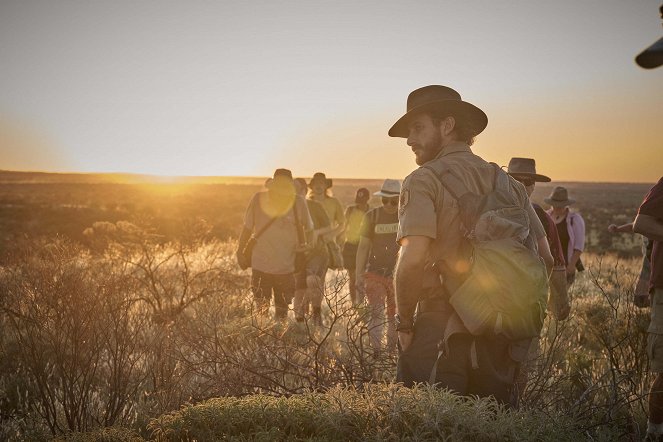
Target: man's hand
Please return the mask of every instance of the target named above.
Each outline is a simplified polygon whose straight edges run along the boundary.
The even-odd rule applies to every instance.
[[[608,227],[609,234],[610,233],[617,233],[618,231],[618,226],[615,224],[610,224]]]
[[[567,282],[568,284],[572,284],[573,283],[575,279],[576,269],[575,267],[570,267],[569,265],[566,270]]]

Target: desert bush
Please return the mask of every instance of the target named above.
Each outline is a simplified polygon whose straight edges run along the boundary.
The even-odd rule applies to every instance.
[[[568,441],[587,440],[586,435],[574,425],[573,420],[562,416],[553,416],[538,412],[524,412],[510,411],[497,405],[494,401],[460,397],[441,390],[425,386],[409,389],[391,384],[367,384],[361,389],[336,387],[324,393],[307,392],[290,398],[258,395],[242,398],[225,397],[210,400],[197,405],[188,405],[178,411],[159,417],[149,424],[153,439],[166,441],[185,440],[311,440],[348,441],[383,440],[524,441]]]
[[[224,276],[228,252],[221,244],[199,243],[197,247],[181,244],[163,245],[143,230],[127,223],[97,226],[108,243],[103,255],[92,255],[85,249],[67,240],[33,241],[15,248],[12,264],[3,268],[0,276],[2,343],[3,357],[3,374],[8,374],[12,384],[4,386],[13,394],[2,403],[4,420],[15,421],[17,416],[31,413],[40,416],[52,435],[117,424],[130,425],[140,420],[140,414],[169,410],[186,400],[181,393],[177,361],[173,358],[172,333],[174,324],[184,318],[191,304],[228,288],[234,278]]]
[[[589,431],[609,427],[625,435],[640,434],[646,422],[646,395],[651,381],[646,354],[646,332],[650,310],[637,308],[632,301],[634,287],[638,277],[640,260],[634,258],[622,260],[614,255],[589,255],[586,270],[571,287],[572,313],[569,319],[563,322],[557,322],[549,318],[546,322],[540,343],[540,353],[523,398],[524,407],[532,409],[544,409],[567,414]]]
[[[368,345],[365,311],[349,304],[344,272],[331,272],[325,296],[323,327],[291,321],[278,322],[253,310],[248,274],[237,269],[233,258],[234,242],[208,241],[210,227],[204,223],[190,223],[186,240],[173,242],[152,230],[125,222],[93,224],[85,233],[90,249],[64,239],[32,240],[16,244],[7,265],[0,269],[0,403],[2,438],[39,439],[46,433],[71,438],[74,431],[94,430],[91,437],[150,437],[146,428],[151,419],[182,406],[222,397],[223,411],[210,414],[212,428],[228,413],[239,413],[255,401],[278,410],[290,407],[300,411],[290,420],[278,421],[276,414],[254,433],[236,433],[237,438],[351,438],[394,439],[401,432],[404,438],[432,438],[451,434],[449,420],[468,423],[458,427],[465,433],[483,424],[476,435],[493,434],[521,440],[494,428],[495,416],[524,434],[531,423],[534,439],[546,440],[549,422],[558,422],[567,433],[595,438],[638,435],[645,421],[646,391],[650,381],[645,354],[647,311],[635,308],[630,299],[639,268],[638,259],[622,260],[613,255],[587,255],[587,271],[578,277],[571,291],[573,313],[568,321],[547,320],[519,413],[507,413],[488,401],[469,401],[420,389],[414,394],[428,397],[430,404],[410,405],[406,390],[387,385],[395,376],[395,354],[373,355]],[[302,423],[315,400],[322,404],[313,414],[320,422],[339,420],[344,428],[319,426],[308,429]],[[150,424],[156,435],[175,431],[165,416]],[[478,407],[490,410],[486,423],[461,417]],[[387,393],[399,396],[403,417],[393,417],[394,411],[386,402]],[[195,430],[181,412],[174,417],[183,430]],[[118,433],[100,428],[123,425],[127,431]],[[369,414],[352,409],[356,407],[375,407]],[[191,405],[182,410],[200,410]]]

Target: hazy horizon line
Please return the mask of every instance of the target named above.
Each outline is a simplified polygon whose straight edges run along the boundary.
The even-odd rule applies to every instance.
[[[145,181],[154,181],[159,182],[170,181],[174,182],[192,180],[192,181],[203,180],[259,180],[270,178],[271,175],[171,175],[130,172],[91,172],[57,171],[19,170],[0,169],[0,174],[24,174],[57,175],[61,176],[65,175],[84,176],[92,177],[96,176],[136,178]],[[573,180],[553,180],[554,183],[602,184],[654,184],[657,182],[643,181],[595,181]],[[354,177],[330,176],[330,178],[337,180],[356,180],[372,181],[383,180],[390,177]],[[0,184],[5,184],[13,181],[4,180],[0,178]],[[304,178],[310,178],[310,176],[304,175],[298,175]],[[551,183],[538,183],[544,185],[548,185]]]

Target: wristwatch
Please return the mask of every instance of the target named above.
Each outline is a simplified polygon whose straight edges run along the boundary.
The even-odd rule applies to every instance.
[[[396,331],[401,332],[412,332],[413,330],[413,320],[402,320],[399,314],[395,314],[394,317],[396,329]]]

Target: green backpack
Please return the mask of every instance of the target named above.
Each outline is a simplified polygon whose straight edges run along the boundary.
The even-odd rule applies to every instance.
[[[530,220],[527,211],[512,191],[509,177],[497,164],[491,163],[495,170],[494,190],[484,195],[478,195],[468,190],[464,183],[440,162],[424,165],[435,174],[443,186],[458,203],[462,227],[471,250],[470,269],[461,275],[444,273],[444,265],[440,270],[444,278],[454,280],[450,298],[451,304],[467,329],[474,335],[501,334],[511,340],[519,340],[539,336],[545,318],[548,293],[548,275],[544,264],[537,252],[535,243],[529,235]]]

